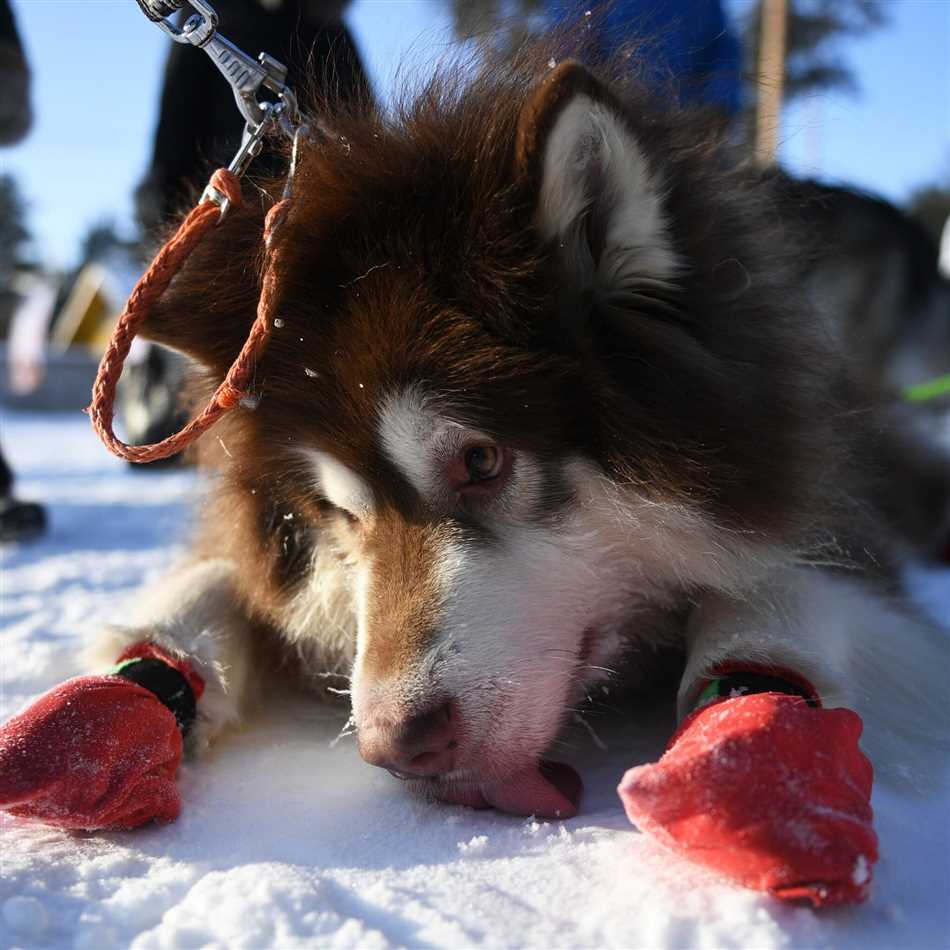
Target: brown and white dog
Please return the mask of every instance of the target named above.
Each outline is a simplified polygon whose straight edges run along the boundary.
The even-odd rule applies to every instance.
[[[256,408],[235,411],[203,449],[216,474],[189,559],[143,598],[139,618],[108,630],[98,649],[110,663],[127,644],[149,639],[189,659],[207,683],[194,736],[206,743],[247,714],[264,662],[319,688],[327,671],[351,676],[352,715],[362,756],[440,797],[468,802],[536,764],[579,699],[610,671],[648,683],[654,651],[672,647],[685,657],[678,708],[689,711],[707,672],[729,660],[787,669],[809,680],[826,700],[861,712],[878,770],[915,768],[940,743],[945,642],[894,595],[883,530],[867,500],[874,415],[849,394],[847,366],[794,280],[796,245],[761,180],[730,163],[697,118],[661,110],[632,82],[610,83],[577,64],[534,53],[475,71],[445,71],[389,115],[357,110],[329,113],[322,137],[302,154],[290,214],[280,234],[280,311],[270,346],[256,369]],[[206,387],[222,379],[255,317],[265,201],[232,213],[195,254],[147,328],[147,335],[194,358]],[[509,809],[552,813],[558,796],[535,787],[508,795]]]

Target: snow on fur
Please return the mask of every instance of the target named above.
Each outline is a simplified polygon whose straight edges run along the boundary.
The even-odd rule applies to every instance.
[[[578,818],[556,823],[410,801],[397,781],[360,761],[351,738],[331,746],[343,717],[303,696],[291,695],[243,732],[222,739],[201,761],[187,763],[180,779],[184,810],[177,823],[125,833],[74,835],[0,817],[0,947],[226,947],[557,946],[928,948],[946,943],[950,925],[946,894],[950,892],[950,790],[927,800],[877,786],[873,802],[882,855],[870,901],[865,906],[824,914],[779,905],[687,864],[637,833],[627,822],[614,788],[626,768],[657,758],[673,723],[673,708],[645,710],[605,733],[606,753],[584,732],[571,738],[570,760],[584,777],[586,790]],[[190,472],[137,472],[104,454],[81,415],[47,416],[7,413],[0,421],[4,446],[19,475],[18,493],[50,505],[52,534],[34,546],[3,549],[0,715],[5,719],[56,683],[81,671],[79,652],[95,626],[122,617],[140,584],[168,567],[188,522],[186,501],[197,488]],[[950,622],[950,586],[946,572],[916,572],[911,579],[916,594],[938,617]]]

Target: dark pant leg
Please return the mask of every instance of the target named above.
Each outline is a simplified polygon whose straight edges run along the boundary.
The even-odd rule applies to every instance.
[[[0,498],[7,497],[12,493],[12,487],[14,478],[13,474],[2,453],[2,448],[0,448]]]

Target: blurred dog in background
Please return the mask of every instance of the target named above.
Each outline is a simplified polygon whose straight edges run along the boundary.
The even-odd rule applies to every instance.
[[[774,179],[781,211],[805,239],[799,277],[850,364],[853,378],[868,399],[883,408],[876,446],[867,449],[879,457],[877,500],[911,557],[950,561],[950,395],[914,403],[907,398],[908,389],[950,373],[950,279],[940,271],[937,246],[922,225],[905,212],[881,198],[850,188],[823,184],[779,174]]]

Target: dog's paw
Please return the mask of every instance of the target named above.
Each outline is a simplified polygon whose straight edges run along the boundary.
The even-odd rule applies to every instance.
[[[769,692],[730,698],[704,707],[687,718],[659,762],[628,770],[618,790],[630,821],[689,859],[785,901],[805,900],[817,906],[863,901],[869,892],[872,866],[878,855],[870,804],[873,769],[857,745],[863,723],[851,710],[813,707],[800,697]]]
[[[34,819],[63,828],[82,830],[133,828],[151,820],[172,821],[179,815],[180,801],[175,779],[182,752],[182,736],[174,714],[149,689],[116,675],[79,677],[59,685],[0,728],[0,808],[15,816]]]

